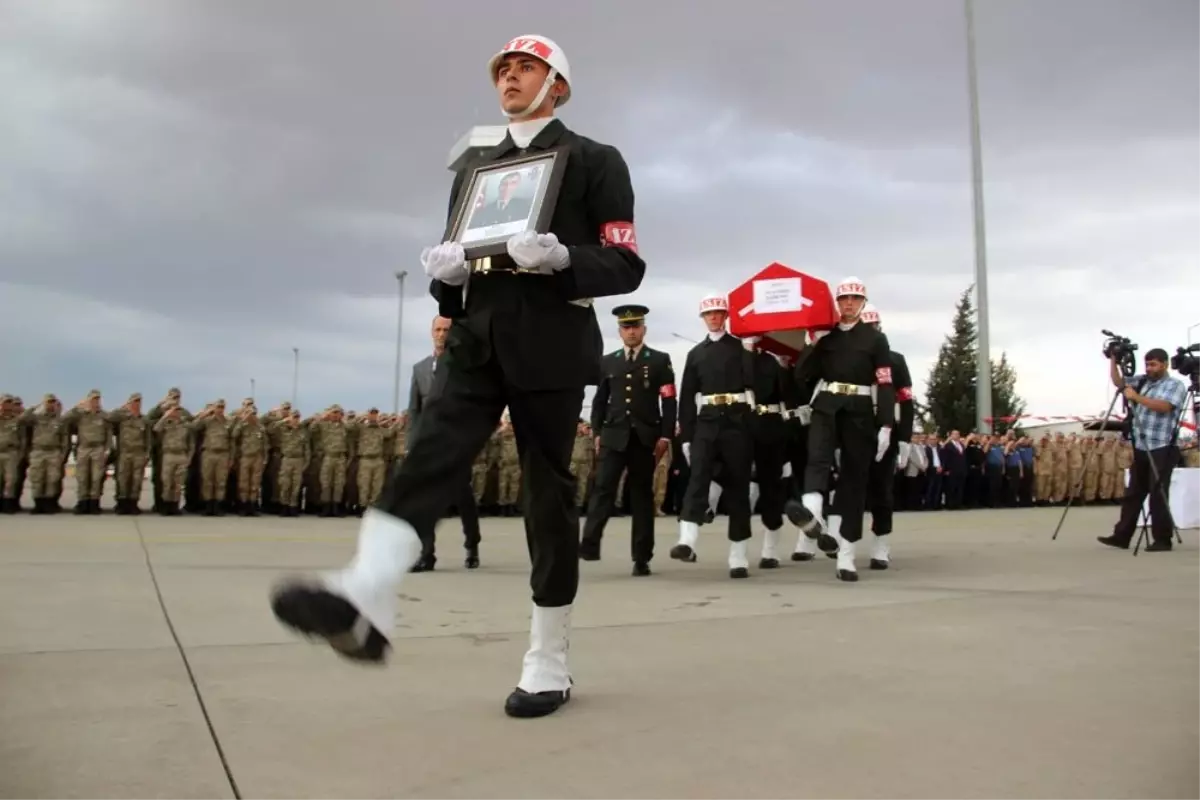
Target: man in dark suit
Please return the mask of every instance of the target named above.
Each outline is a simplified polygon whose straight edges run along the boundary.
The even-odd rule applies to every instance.
[[[943,483],[945,475],[945,470],[942,458],[942,449],[937,434],[929,434],[926,439],[925,447],[927,468],[922,510],[938,510],[942,509],[943,491]]]
[[[951,510],[960,510],[963,506],[963,497],[967,474],[967,462],[964,444],[959,431],[953,430],[950,435],[949,441],[942,447],[941,454],[942,464],[945,470],[945,491],[946,509]]]
[[[448,318],[436,316],[432,324],[433,353],[415,364],[413,370],[408,411],[409,421],[409,448],[420,431],[420,421],[422,412],[439,393],[444,384],[445,369],[438,369],[444,353],[446,337],[452,323]],[[465,565],[469,570],[479,567],[480,522],[468,470],[461,483],[461,487],[454,501],[454,507],[461,518],[464,535]],[[414,572],[432,571],[436,563],[436,527],[418,531],[423,547],[420,560],[410,569]]]
[[[273,592],[272,607],[278,619],[301,634],[319,637],[346,658],[380,664],[386,658],[395,621],[398,590],[422,548],[417,531],[433,525],[453,503],[463,476],[508,407],[520,451],[532,602],[529,643],[516,688],[506,697],[505,712],[513,717],[539,717],[554,712],[570,700],[572,681],[567,658],[579,575],[579,525],[570,463],[585,387],[599,382],[603,343],[591,299],[630,294],[639,288],[647,267],[637,250],[633,189],[627,165],[619,149],[575,133],[554,117],[555,108],[571,96],[569,65],[559,45],[546,37],[530,35],[513,38],[493,56],[488,68],[501,107],[511,120],[503,141],[457,171],[450,193],[448,230],[441,243],[422,251],[421,260],[441,315],[452,319],[444,357],[445,385],[423,414],[422,427],[400,468],[393,473],[376,506],[363,515],[355,558],[340,571],[286,581]],[[477,167],[562,146],[565,157],[558,197],[547,233],[524,231],[507,240],[504,254],[468,260],[464,246],[453,240],[458,204],[473,201],[465,192]]]
[[[676,421],[676,395],[675,378],[669,354],[644,346],[646,306],[626,305],[613,308],[624,347],[602,359],[602,376],[592,403],[591,425],[596,438],[597,454],[597,475],[580,546],[580,558],[591,561],[600,560],[600,546],[605,526],[613,512],[616,491],[622,472],[627,470],[626,483],[632,520],[631,550],[634,576],[649,576],[654,549],[654,527],[656,512],[654,506],[653,481],[655,465],[670,449]]]
[[[522,172],[513,171],[504,175],[500,180],[496,199],[476,208],[469,221],[470,229],[478,228],[526,220],[530,215],[533,200],[532,195],[524,197],[514,197],[515,193],[522,180]]]

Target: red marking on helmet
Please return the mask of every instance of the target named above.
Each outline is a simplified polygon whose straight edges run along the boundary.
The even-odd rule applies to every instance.
[[[897,402],[908,402],[913,400],[913,393],[911,387],[907,387],[897,390]]]
[[[600,233],[601,241],[604,246],[615,246],[624,247],[638,254],[638,248],[635,228],[632,222],[615,221],[602,224]]]
[[[875,374],[876,383],[880,385],[890,385],[892,382],[891,367],[880,367],[876,369]]]
[[[510,41],[502,48],[502,52],[525,52],[536,56],[544,60],[548,60],[553,53],[553,49],[544,43],[535,39],[519,37]]]
[[[663,398],[672,398],[676,396],[676,389],[674,383],[666,384],[660,387],[660,396]]]

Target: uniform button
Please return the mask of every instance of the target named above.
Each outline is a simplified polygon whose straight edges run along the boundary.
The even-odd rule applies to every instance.
[[[631,399],[630,398],[626,398],[626,404],[631,403]]]
[[[632,378],[632,374],[631,373],[627,373],[625,377],[628,379],[630,379]]]

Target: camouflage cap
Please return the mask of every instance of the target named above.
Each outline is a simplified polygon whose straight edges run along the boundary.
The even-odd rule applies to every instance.
[[[224,398],[220,398],[215,400],[213,404],[214,407],[219,407],[223,408],[226,404]]]
[[[91,389],[87,395],[87,399],[101,398],[101,392],[97,389]]]
[[[127,402],[140,402],[142,399],[142,395],[137,392],[133,392],[129,397]]]
[[[342,407],[338,404],[334,403],[336,404],[331,405],[327,410],[330,412],[337,412],[339,413],[343,411]]]
[[[43,396],[43,403],[52,403],[57,402],[57,397],[52,393],[48,393]]]
[[[367,414],[378,414],[380,410],[376,407],[372,407],[368,410]]]
[[[13,395],[7,394],[2,394],[0,397],[0,402],[5,403],[10,403],[14,401]]]
[[[167,392],[168,395],[179,396],[181,395],[181,390],[177,387],[170,387]]]

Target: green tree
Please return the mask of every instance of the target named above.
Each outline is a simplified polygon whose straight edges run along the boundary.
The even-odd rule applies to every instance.
[[[976,397],[978,341],[971,286],[963,292],[956,306],[951,331],[945,338],[927,380],[927,410],[938,431],[946,433],[952,430],[967,431],[974,430],[976,423]],[[992,413],[995,418],[1018,416],[1025,411],[1025,403],[1016,393],[1016,371],[1003,353],[1000,360],[991,362],[992,388]],[[996,421],[992,426],[998,433],[1006,430],[1012,424]]]

